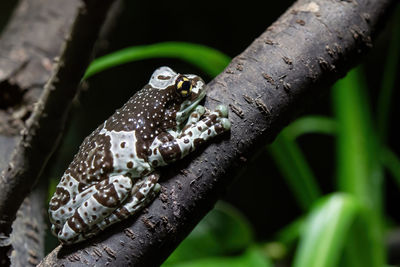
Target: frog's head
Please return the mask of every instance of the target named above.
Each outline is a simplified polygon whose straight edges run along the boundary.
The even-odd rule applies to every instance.
[[[191,74],[179,74],[168,67],[161,67],[152,74],[149,84],[152,88],[156,88],[160,91],[164,104],[166,117],[174,118],[175,125],[180,129],[190,114],[191,111],[194,110],[199,103],[206,95],[205,84],[203,80],[199,76]]]

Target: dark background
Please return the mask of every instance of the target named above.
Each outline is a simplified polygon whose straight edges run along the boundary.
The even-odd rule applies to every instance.
[[[282,14],[293,1],[200,1],[196,2],[184,1],[126,1],[123,12],[107,42],[102,44],[99,55],[130,46],[149,44],[166,41],[182,41],[202,44],[215,48],[232,57],[240,53],[274,21]],[[138,89],[146,84],[153,70],[162,65],[167,65],[180,72],[201,74],[207,82],[212,79],[194,67],[181,61],[168,59],[157,59],[131,63],[108,70],[89,79],[74,105],[61,146],[49,162],[45,175],[59,179],[74,155],[83,139],[127,100]],[[271,238],[274,233],[299,216],[301,211],[292,194],[277,170],[266,149],[262,149],[252,158],[248,158],[239,177],[232,177],[235,181],[224,198],[242,211],[256,230],[256,237],[260,240]],[[333,137],[317,135],[306,135],[299,138],[299,143],[317,178],[319,184],[325,193],[335,191],[334,177],[335,173],[335,146]],[[382,34],[374,41],[374,46],[363,60],[367,74],[370,99],[375,99],[380,88],[385,55],[390,41],[393,24],[389,23]],[[397,188],[391,178],[386,180],[387,197],[386,208],[388,213],[396,222],[400,222],[398,206],[400,199]],[[304,111],[304,114],[318,114],[332,116],[331,102],[329,90],[320,90],[326,92]],[[391,116],[389,143],[396,154],[400,154],[398,119],[400,114],[400,108],[394,104]],[[0,28],[6,21],[13,3],[12,1],[0,1]],[[400,79],[397,77],[394,99],[399,99]],[[374,107],[376,101],[370,103]]]

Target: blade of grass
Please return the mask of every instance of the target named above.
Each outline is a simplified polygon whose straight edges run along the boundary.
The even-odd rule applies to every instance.
[[[306,220],[304,227],[304,232],[302,233],[300,243],[295,255],[293,267],[322,267],[339,266],[338,263],[352,222],[359,212],[360,209],[355,198],[348,194],[342,193],[336,193],[328,197],[321,199],[314,207]]]
[[[293,140],[293,141],[300,136],[306,134],[314,133],[323,134],[334,135],[336,132],[336,121],[333,119],[328,117],[320,116],[312,115],[314,116],[308,116],[302,117],[296,120],[286,127],[284,130],[288,139]]]
[[[381,159],[382,163],[390,173],[393,177],[399,188],[400,188],[400,159],[393,151],[386,147],[383,147],[381,151]]]
[[[297,144],[289,139],[283,131],[268,148],[268,150],[282,175],[294,194],[301,208],[305,211],[307,211],[314,201],[320,197],[321,193],[311,169]]]
[[[339,188],[347,192],[351,192],[359,198],[362,203],[367,203],[368,206],[374,206],[377,200],[369,181],[370,173],[370,161],[368,148],[370,125],[367,113],[369,113],[363,91],[367,87],[359,83],[364,84],[361,75],[361,70],[358,68],[349,72],[346,77],[335,84],[333,90],[333,98],[338,126],[337,155]]]
[[[305,223],[305,217],[301,217],[294,220],[287,225],[276,234],[276,240],[279,242],[284,244],[289,247],[292,246],[299,237],[300,233],[301,233]]]
[[[123,49],[98,58],[93,61],[88,68],[84,76],[84,80],[106,69],[130,62],[152,58],[175,58],[183,60],[196,66],[212,77],[217,75],[227,66],[231,59],[220,51],[203,45],[183,42],[165,42],[148,45],[138,46],[134,46]]]
[[[358,68],[348,73],[346,77],[335,84],[333,90],[333,101],[337,119],[337,173],[339,189],[353,195],[368,211],[367,215],[368,221],[365,234],[369,237],[370,242],[367,247],[364,243],[364,249],[363,251],[355,246],[350,246],[347,248],[354,251],[348,251],[348,255],[354,258],[348,261],[357,261],[357,258],[368,256],[372,266],[382,266],[384,262],[383,232],[381,219],[382,213],[382,184],[383,176],[380,163],[376,156],[379,155],[378,145],[378,141],[372,129],[371,118],[366,94],[367,88],[360,69]],[[355,242],[355,239],[362,239],[361,236],[355,236],[350,242]]]
[[[398,5],[394,17],[395,21],[394,22],[387,55],[383,73],[381,88],[380,93],[378,97],[377,114],[377,123],[379,131],[379,135],[382,141],[385,142],[387,137],[389,114],[390,109],[392,101],[393,92],[395,81],[398,76],[398,63],[400,60],[400,5]]]

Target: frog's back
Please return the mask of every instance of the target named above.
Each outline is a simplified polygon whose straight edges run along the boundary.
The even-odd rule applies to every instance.
[[[68,168],[65,172],[64,176],[68,175],[80,183],[78,190],[80,192],[84,189],[85,185],[96,184],[105,178],[113,169],[113,158],[110,149],[111,145],[109,136],[99,134],[104,125],[101,125],[85,139],[80,147],[78,152],[73,159]]]

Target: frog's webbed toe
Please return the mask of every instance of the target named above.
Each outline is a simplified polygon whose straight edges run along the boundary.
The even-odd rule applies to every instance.
[[[204,114],[209,111],[203,106],[202,105],[198,105],[190,114],[186,123],[183,129],[183,131],[188,128],[192,125],[196,123],[201,119],[202,119]]]
[[[219,116],[223,118],[227,118],[228,116],[228,109],[226,105],[218,105],[216,108],[215,112],[217,112]]]

